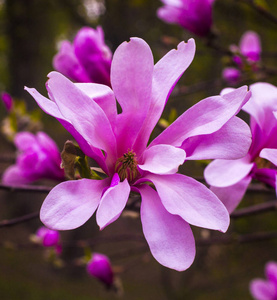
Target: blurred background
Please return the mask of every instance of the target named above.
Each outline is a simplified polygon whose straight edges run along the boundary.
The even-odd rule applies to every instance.
[[[30,236],[41,224],[38,218],[14,226],[0,227],[0,299],[6,300],[71,299],[85,300],[92,299],[118,299],[119,295],[106,289],[101,283],[87,276],[84,266],[79,264],[79,258],[83,256],[85,247],[89,247],[94,252],[102,252],[109,256],[121,282],[123,293],[121,297],[128,300],[143,299],[200,299],[251,299],[248,288],[249,281],[255,277],[264,277],[264,264],[270,260],[277,260],[277,239],[238,239],[243,235],[277,231],[277,223],[276,212],[268,212],[258,215],[232,220],[230,228],[226,234],[193,228],[197,241],[197,253],[195,261],[191,268],[181,273],[165,268],[158,264],[150,254],[142,233],[140,219],[130,214],[121,217],[113,224],[99,233],[94,217],[80,228],[75,230],[61,233],[63,242],[62,266],[49,263],[45,258],[45,250],[30,242]],[[206,38],[200,38],[178,26],[167,24],[157,18],[156,11],[163,4],[158,0],[0,0],[0,91],[6,91],[17,99],[23,99],[29,111],[37,109],[36,103],[24,90],[24,86],[33,87],[46,96],[45,83],[49,72],[53,70],[52,60],[62,40],[66,39],[72,41],[80,27],[101,25],[105,33],[105,41],[113,52],[123,42],[134,36],[141,37],[150,45],[156,61],[181,41],[195,38],[197,50],[194,60],[177,85],[169,100],[163,116],[166,120],[174,107],[179,117],[188,107],[209,96],[218,94],[227,84],[220,76],[228,58],[219,48],[228,49],[230,44],[238,44],[241,35],[248,30],[254,30],[260,35],[262,46],[262,64],[274,70],[261,76],[249,76],[238,85],[248,84],[262,80],[276,85],[277,63],[277,23],[260,13],[245,1],[233,0],[215,1],[213,12],[213,24],[217,47],[211,46]],[[0,189],[0,220],[10,219],[34,212],[38,212],[46,193],[8,191]],[[53,138],[61,150],[67,139],[72,138],[55,119],[41,112],[40,116],[44,130]],[[0,134],[0,174],[11,164],[15,156],[14,145]],[[276,198],[274,190],[266,189],[266,191],[249,191],[241,206],[246,206]],[[181,169],[182,173],[202,178],[205,164],[188,162]],[[273,0],[264,1],[259,2],[270,8],[270,14],[277,16],[277,2]],[[7,115],[4,106],[0,102],[0,116],[2,121]],[[51,186],[51,181],[38,183]],[[211,237],[216,243],[209,243]],[[242,119],[247,117],[241,112]],[[209,242],[203,242],[207,238]]]

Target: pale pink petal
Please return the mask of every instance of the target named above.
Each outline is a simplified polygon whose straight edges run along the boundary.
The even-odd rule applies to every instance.
[[[141,170],[148,171],[152,173],[159,174],[173,174],[177,172],[180,165],[183,164],[186,157],[186,154],[184,150],[168,145],[157,145],[152,147],[148,148],[144,151],[142,161],[143,159],[143,164],[138,165]]]
[[[243,157],[245,158],[234,160],[228,160],[218,159],[211,162],[205,169],[204,174],[205,179],[209,185],[219,187],[225,187],[230,186],[237,183],[249,174],[255,164],[250,161],[249,156]]]
[[[250,94],[247,90],[246,85],[222,96],[213,96],[205,99],[199,102],[185,112],[153,141],[150,145],[161,144],[170,144],[174,146],[180,146],[186,138],[194,136],[213,133],[220,129],[223,125],[235,115],[236,115],[241,108],[249,98]]]
[[[271,162],[275,165],[277,166],[277,149],[272,149],[264,148],[260,153],[260,155],[259,156],[270,161]]]
[[[84,224],[93,214],[99,204],[103,190],[107,185],[107,180],[100,180],[83,179],[64,182],[54,187],[50,192],[44,201],[41,208],[40,215],[41,220],[48,228],[56,230],[68,230],[77,228]]]
[[[116,97],[122,109],[120,124],[117,134],[118,138],[118,145],[123,149],[132,148],[133,141],[134,142],[148,111],[151,98],[152,80],[154,64],[151,50],[147,43],[141,39],[137,38],[131,38],[130,42],[125,42],[120,45],[115,52],[114,55],[111,68],[111,84]]]
[[[190,138],[186,139],[181,148],[185,150],[187,155],[187,160],[219,159],[236,159],[245,156],[247,153],[251,144],[251,132],[249,126],[243,121],[237,117],[233,117],[219,130],[211,134],[195,136]]]
[[[48,154],[49,158],[50,156],[54,162],[58,165],[61,163],[61,157],[60,152],[56,144],[48,135],[43,132],[38,132],[36,136],[37,137],[37,141],[41,148],[45,150]]]
[[[251,176],[246,176],[237,183],[233,185],[226,187],[215,187],[211,186],[210,188],[213,193],[220,199],[227,209],[229,213],[233,212],[238,205],[242,199],[252,179]]]
[[[107,171],[105,164],[104,157],[100,149],[95,148],[88,144],[88,143],[78,131],[74,127],[69,120],[64,117],[61,113],[56,103],[41,95],[36,89],[30,88],[24,87],[36,101],[43,111],[52,116],[58,119],[58,120],[64,127],[75,139],[81,148],[84,153],[95,160],[105,172]]]
[[[133,149],[138,153],[143,149],[145,149],[151,133],[160,118],[163,111],[165,105],[175,85],[185,71],[189,66],[194,58],[195,50],[195,42],[192,38],[186,43],[182,42],[178,45],[177,49],[178,50],[174,49],[169,52],[161,59],[155,64],[154,68],[152,88],[151,101],[148,113]]]
[[[96,220],[101,230],[108,225],[118,219],[128,200],[130,192],[130,186],[126,178],[122,183],[118,180],[117,184],[112,184],[105,192],[101,199],[96,215]],[[119,178],[116,172],[115,175]]]
[[[47,83],[47,89],[55,101],[61,113],[74,127],[85,140],[92,146],[103,150],[107,153],[114,153],[116,148],[115,139],[110,123],[106,115],[97,103],[93,101],[84,93],[79,89],[69,80],[61,74],[57,72],[52,72],[48,74],[49,79]]]
[[[146,185],[144,185],[139,188],[142,197],[141,210],[141,219],[144,235],[149,245],[152,254],[159,263],[167,267],[180,271],[186,270],[193,262],[195,255],[195,241],[191,230],[189,224],[178,216],[168,213],[163,206],[156,191]]]
[[[274,300],[276,296],[276,289],[273,283],[265,280],[259,279],[255,279],[251,281],[250,286],[250,291],[254,298],[254,299],[259,300]]]
[[[117,113],[116,102],[113,91],[111,90],[109,86],[101,84],[89,83],[75,83],[75,85],[93,100],[100,106],[107,116],[110,122],[114,122]]]
[[[229,223],[229,215],[225,207],[219,199],[205,186],[194,179],[181,174],[165,175],[158,175],[150,174],[145,177],[154,184],[164,206],[169,213],[180,216],[181,217],[190,224],[205,228],[219,230],[224,232],[228,229]]]
[[[2,182],[3,184],[16,186],[17,185],[23,185],[30,184],[33,180],[25,176],[24,172],[21,171],[23,170],[16,165],[12,165],[5,170],[2,177]]]
[[[14,142],[18,150],[23,151],[25,151],[32,147],[37,146],[38,146],[38,142],[36,136],[33,134],[29,132],[18,132],[15,137],[14,140]]]

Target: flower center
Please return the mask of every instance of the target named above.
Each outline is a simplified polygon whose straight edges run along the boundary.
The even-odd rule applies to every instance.
[[[118,158],[118,159],[115,166],[115,172],[118,173],[119,176],[121,181],[123,181],[126,177],[129,182],[130,182],[134,180],[137,177],[138,173],[137,164],[138,164],[137,160],[136,155],[132,150],[127,150],[129,151],[122,156],[123,157]]]

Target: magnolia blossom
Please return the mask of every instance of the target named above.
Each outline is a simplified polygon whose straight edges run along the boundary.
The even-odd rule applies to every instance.
[[[212,5],[215,0],[160,0],[163,2],[164,6],[158,9],[157,14],[159,18],[168,23],[173,23],[178,24],[184,28],[199,36],[204,36],[209,35],[212,24]]]
[[[113,272],[109,258],[105,255],[98,253],[94,253],[90,261],[88,262],[87,267],[87,271],[89,275],[94,277],[103,282],[107,287],[111,287],[113,283],[114,279],[114,275]]]
[[[267,83],[255,83],[249,87],[252,94],[250,99],[243,108],[250,116],[250,125],[253,138],[251,146],[246,156],[240,159],[234,160],[216,160],[210,163],[205,170],[204,175],[207,182],[212,186],[211,190],[223,201],[229,212],[232,212],[240,202],[248,186],[252,179],[256,179],[269,185],[276,188],[277,142],[276,136],[277,134],[277,87]]]
[[[36,233],[36,236],[41,243],[44,247],[55,247],[59,245],[60,239],[60,235],[58,231],[52,230],[47,228],[43,226],[38,229]]]
[[[53,188],[43,203],[40,214],[42,222],[52,229],[65,230],[76,228],[82,225],[96,212],[96,220],[101,230],[118,219],[128,200],[131,191],[141,194],[141,219],[143,232],[153,255],[164,266],[178,270],[186,270],[192,263],[195,256],[195,241],[189,224],[225,232],[229,224],[229,215],[223,204],[207,187],[190,177],[176,173],[179,166],[186,160],[216,158],[235,159],[246,154],[251,141],[249,128],[245,122],[234,116],[251,96],[246,87],[242,87],[225,95],[206,98],[185,112],[147,146],[150,135],[161,115],[171,91],[180,77],[190,64],[195,54],[195,44],[193,39],[179,44],[177,50],[172,50],[154,65],[151,49],[142,39],[132,38],[130,42],[122,43],[115,52],[111,69],[111,83],[113,90],[106,86],[95,84],[75,84],[57,72],[51,72],[46,86],[50,100],[43,96],[34,89],[26,88],[45,112],[57,118],[76,140],[85,154],[93,158],[107,175],[103,180],[82,179],[64,182]],[[121,107],[122,113],[117,113],[116,99]]]
[[[20,132],[15,135],[14,142],[19,152],[16,160],[16,164],[9,167],[3,174],[2,181],[5,184],[13,185],[22,184],[28,184],[40,179],[50,179],[59,181],[63,181],[65,179],[63,170],[60,166],[61,162],[61,158],[59,150],[55,143],[48,135],[43,132],[38,132],[36,135],[29,132]]]
[[[247,58],[248,61],[257,62],[260,60],[261,48],[261,44],[259,35],[256,32],[252,31],[246,31],[242,36],[240,40],[239,47],[240,52],[243,56]]]
[[[241,76],[241,72],[236,68],[232,67],[227,67],[223,70],[222,75],[222,77],[228,82],[231,84],[235,84],[238,83]]]
[[[277,263],[275,262],[268,262],[265,267],[265,274],[267,278],[266,280],[262,279],[255,279],[251,281],[250,286],[250,291],[252,295],[255,300],[276,300],[277,298]]]
[[[110,86],[110,71],[112,55],[111,51],[105,43],[104,38],[104,33],[101,27],[99,26],[95,29],[87,27],[83,27],[77,34],[72,45],[69,41],[63,41],[59,53],[54,57],[53,62],[54,68],[66,76],[77,82],[91,82],[105,84]]]

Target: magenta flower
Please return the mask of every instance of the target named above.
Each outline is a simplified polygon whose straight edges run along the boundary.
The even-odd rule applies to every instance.
[[[257,62],[260,60],[261,48],[261,44],[259,35],[256,32],[252,31],[248,31],[243,34],[243,35],[240,40],[239,47],[240,52],[243,56],[247,58],[248,61],[253,62]]]
[[[114,277],[113,271],[111,265],[109,258],[105,255],[98,253],[94,253],[91,260],[88,262],[87,267],[87,271],[89,275],[94,277],[103,282],[107,287],[111,287],[113,283]]]
[[[19,152],[16,160],[16,164],[9,167],[4,173],[2,178],[2,182],[9,185],[28,184],[40,179],[50,179],[60,181],[65,180],[63,169],[60,168],[61,160],[59,151],[55,143],[48,135],[43,132],[39,132],[35,135],[29,132],[21,132],[16,134],[14,141]]]
[[[13,100],[10,94],[6,92],[2,92],[1,94],[1,98],[4,104],[7,111],[10,112],[12,108],[13,104]]]
[[[55,247],[59,245],[60,239],[60,235],[58,231],[52,230],[45,227],[41,227],[37,230],[36,235],[36,236],[44,247]]]
[[[222,76],[224,79],[225,80],[231,84],[237,84],[239,81],[241,77],[241,72],[237,69],[233,67],[227,67],[223,69]]]
[[[277,161],[277,142],[276,138],[277,130],[277,121],[276,117],[277,105],[277,88],[271,84],[265,83],[255,83],[249,87],[252,94],[250,99],[243,108],[250,116],[250,125],[253,138],[251,146],[247,155],[241,159],[235,160],[216,160],[210,163],[205,170],[204,175],[207,182],[212,186],[211,190],[223,201],[229,212],[233,211],[239,203],[243,197],[251,180],[255,179],[265,183],[275,188],[276,186],[276,177],[277,173],[276,169]]]
[[[66,76],[77,82],[91,82],[104,84],[110,86],[110,72],[112,53],[104,41],[104,34],[102,29],[99,25],[96,30],[88,27],[83,27],[77,34],[72,45],[71,45],[69,41],[64,41],[61,46],[59,53],[54,57],[53,62],[54,68]]]
[[[215,0],[161,0],[164,4],[164,6],[158,9],[157,14],[159,18],[168,23],[172,23],[177,24],[186,29],[197,35],[201,36],[205,36],[209,34],[212,24],[212,5]]]
[[[266,280],[260,279],[255,279],[251,281],[250,286],[250,291],[254,299],[259,300],[277,300],[277,263],[272,261],[273,262],[268,262],[265,267],[265,273],[267,278]]]
[[[83,179],[64,182],[54,187],[45,200],[41,209],[41,221],[52,229],[65,230],[76,228],[84,224],[96,211],[96,220],[101,229],[118,219],[128,200],[131,191],[140,193],[142,199],[141,208],[141,219],[144,234],[154,257],[163,265],[178,270],[185,270],[192,264],[195,254],[195,242],[189,224],[201,227],[223,231],[227,230],[229,223],[229,214],[219,199],[204,185],[185,175],[177,174],[178,168],[186,160],[214,158],[234,159],[245,155],[251,142],[249,128],[246,123],[234,116],[250,97],[247,87],[242,87],[226,95],[206,98],[188,110],[147,146],[150,135],[161,115],[170,93],[177,81],[193,60],[195,49],[194,39],[179,44],[177,50],[172,50],[154,65],[151,50],[145,42],[138,38],[132,38],[130,42],[121,44],[115,52],[111,69],[111,82],[113,91],[107,86],[95,84],[74,84],[57,72],[51,72],[46,86],[51,100],[44,97],[34,89],[26,88],[45,112],[57,118],[76,140],[85,154],[93,158],[106,174],[106,178],[102,180]],[[121,106],[122,113],[117,114],[115,98]]]

